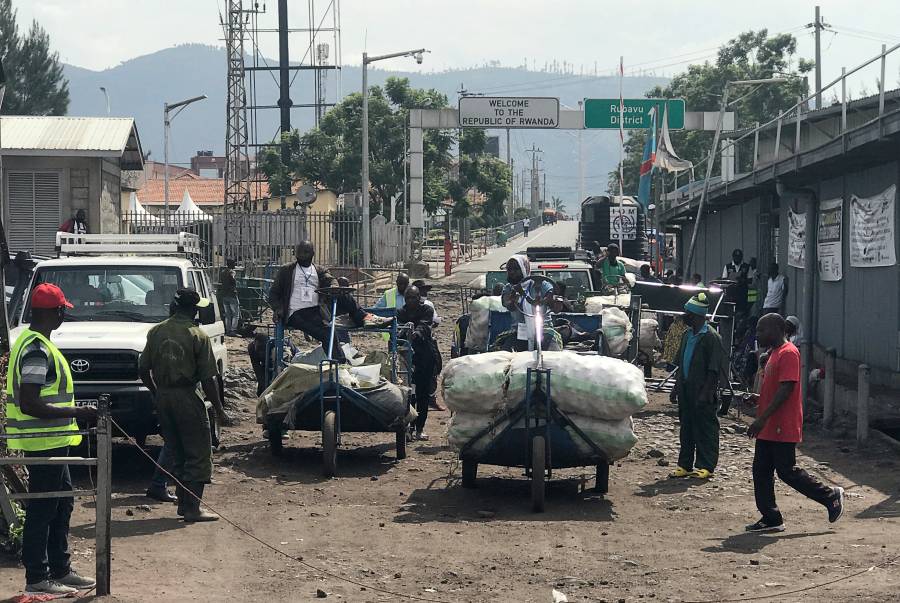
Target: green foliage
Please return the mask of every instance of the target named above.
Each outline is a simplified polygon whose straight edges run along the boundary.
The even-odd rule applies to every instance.
[[[514,218],[516,221],[524,219],[529,217],[530,213],[530,209],[523,207],[519,207],[514,210]]]
[[[51,52],[48,33],[34,20],[25,37],[20,36],[16,22],[16,11],[12,8],[11,0],[0,0],[0,56],[7,81],[2,113],[10,115],[64,115],[68,108],[69,100],[68,83],[65,79],[57,52]]]
[[[326,113],[318,127],[302,135],[295,131],[281,139],[288,151],[288,162],[282,162],[282,148],[269,148],[261,155],[260,168],[267,178],[273,195],[289,194],[292,183],[300,180],[318,185],[340,193],[361,190],[361,129],[362,95],[353,93]],[[495,158],[484,155],[485,135],[484,130],[466,130],[459,142],[462,158],[459,181],[451,180],[452,151],[457,141],[456,132],[445,130],[426,130],[423,137],[424,187],[424,205],[427,212],[434,213],[443,201],[449,198],[454,201],[453,217],[467,217],[471,214],[466,192],[474,187],[483,192],[488,200],[484,210],[493,221],[503,214],[503,205],[509,194],[509,171],[507,166]],[[409,110],[415,108],[441,108],[449,106],[447,97],[437,91],[411,88],[407,78],[391,77],[383,87],[371,86],[369,98],[369,172],[371,209],[389,214],[388,202],[399,194],[397,214],[402,220],[406,205],[402,197],[405,147]]]
[[[0,536],[0,549],[11,554],[17,554],[21,551],[23,531],[25,516],[24,508],[14,501],[11,501],[12,506],[18,520],[19,526],[15,527],[8,525],[0,516],[0,522],[7,527],[7,533],[6,537]]]
[[[769,37],[766,29],[744,32],[721,47],[716,62],[691,65],[664,87],[657,86],[646,93],[646,97],[684,98],[688,111],[718,111],[726,82],[730,81],[793,76],[789,82],[761,86],[756,89],[748,87],[732,88],[729,95],[738,102],[729,104],[729,110],[735,111],[738,121],[737,128],[752,127],[755,122],[766,122],[794,104],[800,96],[807,94],[807,84],[802,76],[813,68],[812,62],[796,57],[797,41],[793,35],[781,34]],[[696,164],[707,157],[714,133],[706,131],[670,131],[673,145],[679,156]],[[637,194],[640,164],[646,135],[646,130],[630,131],[625,144],[624,179],[624,194]],[[611,192],[618,194],[618,169],[609,173],[608,187]],[[753,158],[739,155],[738,171],[746,170]]]

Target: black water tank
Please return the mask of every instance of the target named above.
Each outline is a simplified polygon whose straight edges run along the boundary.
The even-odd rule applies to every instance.
[[[579,226],[579,241],[582,249],[593,250],[595,241],[604,247],[610,243],[618,243],[618,235],[611,239],[611,218],[618,219],[619,198],[602,195],[589,197],[582,202],[581,209],[581,218]],[[649,251],[646,230],[644,209],[633,197],[625,196],[622,200],[622,207],[627,208],[636,208],[637,219],[636,229],[630,224],[630,220],[626,216],[626,231],[636,232],[636,237],[633,233],[630,239],[626,237],[623,241],[622,256],[638,260],[649,260]],[[624,215],[633,215],[633,210]]]

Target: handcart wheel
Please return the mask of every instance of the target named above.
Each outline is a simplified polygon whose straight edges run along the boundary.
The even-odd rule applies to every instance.
[[[396,432],[396,458],[399,460],[405,459],[407,456],[406,442],[407,436],[407,432],[404,427]]]
[[[545,496],[546,492],[545,483],[545,471],[546,467],[545,446],[545,440],[543,436],[535,436],[532,440],[532,461],[531,492],[532,510],[535,512],[543,512],[545,508]]]
[[[595,491],[600,494],[608,494],[609,470],[609,464],[604,463],[597,466],[596,479],[596,484]]]
[[[325,412],[322,428],[323,468],[323,472],[326,477],[333,477],[336,472],[337,441],[336,430],[336,415],[333,409]]]
[[[269,424],[268,429],[268,438],[270,450],[273,456],[280,456],[283,452],[282,429],[278,426]]]
[[[476,480],[478,465],[477,461],[464,459],[462,461],[462,486],[465,488],[476,488]]]

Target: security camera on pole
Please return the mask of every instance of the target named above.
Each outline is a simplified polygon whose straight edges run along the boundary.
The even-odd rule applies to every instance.
[[[362,209],[362,231],[363,265],[369,267],[371,262],[371,231],[369,201],[369,183],[368,120],[368,87],[367,68],[368,64],[382,60],[399,57],[414,57],[418,65],[422,64],[424,53],[429,51],[421,47],[421,49],[412,50],[370,57],[365,51],[362,57],[362,169],[361,177]]]

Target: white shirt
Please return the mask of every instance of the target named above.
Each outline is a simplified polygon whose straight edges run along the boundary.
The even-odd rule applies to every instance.
[[[441,320],[437,313],[434,305],[431,301],[427,299],[423,299],[422,302],[427,305],[431,307],[433,311],[433,324],[436,326],[440,324]]]
[[[293,286],[289,303],[289,315],[293,314],[296,310],[319,306],[318,294],[316,291],[319,285],[318,275],[315,266],[311,264],[307,269],[296,263],[294,271],[294,277]]]
[[[524,227],[528,227],[530,224],[530,220],[526,218],[526,219],[523,220],[523,225]]]
[[[763,304],[763,308],[780,308],[784,302],[785,292],[785,278],[783,274],[778,274],[776,277],[768,279],[767,291],[765,299]]]

